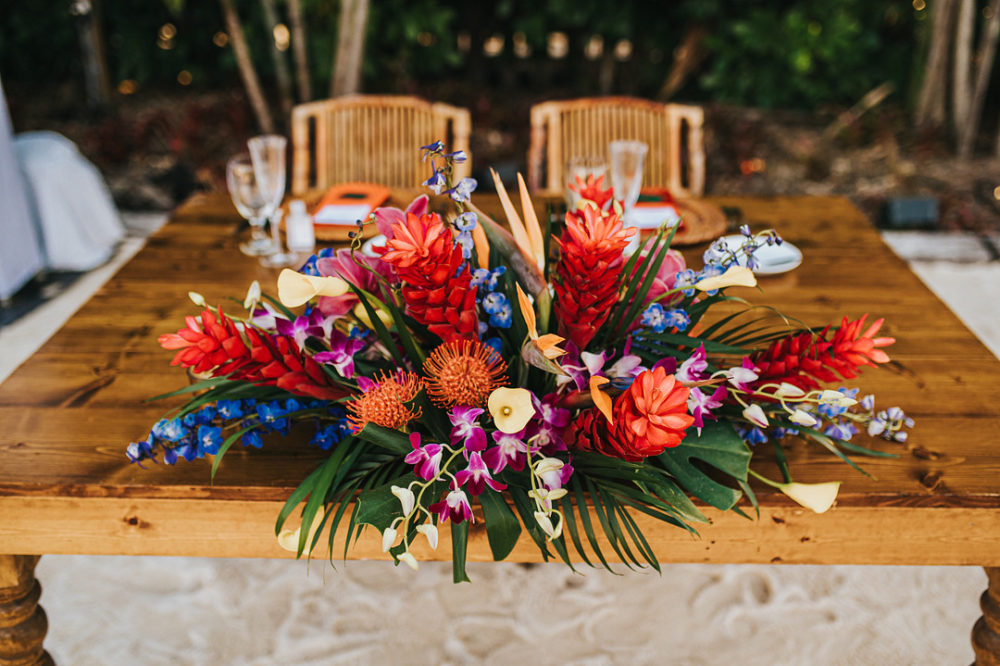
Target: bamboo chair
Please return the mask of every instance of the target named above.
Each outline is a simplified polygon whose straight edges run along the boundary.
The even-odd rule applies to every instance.
[[[441,103],[431,103],[415,97],[351,95],[295,106],[292,111],[292,138],[293,150],[292,195],[297,196],[343,182],[369,182],[398,188],[418,188],[431,175],[430,164],[422,162],[419,147],[441,139],[450,151],[469,150],[470,118],[468,110]],[[471,159],[455,166],[455,179],[468,176],[471,165]]]
[[[699,196],[703,193],[705,165],[703,138],[703,109],[695,106],[655,103],[647,100],[625,97],[602,97],[540,103],[531,108],[531,140],[528,158],[529,184],[532,190],[552,195],[562,195],[565,187],[564,172],[568,160],[575,156],[597,155],[607,158],[609,142],[618,139],[632,139],[649,144],[642,184],[647,187],[667,187],[675,196],[686,197]]]

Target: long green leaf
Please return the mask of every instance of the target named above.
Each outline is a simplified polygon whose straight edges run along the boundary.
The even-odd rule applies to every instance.
[[[577,552],[583,560],[588,566],[594,567],[587,554],[580,539],[574,513],[573,503],[568,494],[562,498],[561,503],[564,516],[566,523],[564,530],[569,532],[573,544]],[[586,507],[582,508],[585,512]]]
[[[356,436],[370,443],[397,454],[405,454],[411,451],[412,447],[407,436],[399,431],[383,427],[373,423],[369,422],[365,426]]]
[[[521,524],[501,494],[488,489],[478,497],[483,511],[488,540],[494,560],[502,562],[513,549],[517,542],[521,533]]]
[[[612,569],[606,559],[600,547],[596,537],[590,517],[583,486],[579,479],[580,474],[574,474],[570,481],[570,485],[573,489],[577,505],[588,541],[595,554],[605,568],[610,572],[616,575],[622,575]]]
[[[366,312],[379,339],[390,353],[398,368],[405,366],[404,360],[395,341],[392,337],[388,330],[377,315],[376,311],[369,301],[370,294],[352,285],[349,285],[354,293],[356,294]]]
[[[452,555],[453,569],[453,583],[471,582],[466,572],[466,561],[468,538],[469,524],[467,520],[457,524],[451,520]]]
[[[220,447],[214,457],[211,468],[210,479],[214,482],[215,475],[223,457],[230,447],[244,434],[256,427],[256,425],[250,425],[229,435]]]
[[[313,521],[318,510],[325,505],[328,490],[332,487],[333,480],[349,447],[339,445],[322,465],[320,474],[317,478],[315,485],[302,511],[302,526],[300,530],[297,556],[301,557],[306,545]]]

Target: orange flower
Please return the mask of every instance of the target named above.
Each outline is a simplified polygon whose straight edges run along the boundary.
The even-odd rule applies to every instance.
[[[346,403],[349,414],[348,420],[354,432],[359,432],[368,422],[395,430],[402,430],[413,420],[420,418],[421,412],[420,407],[410,407],[405,404],[414,399],[424,387],[423,381],[414,373],[399,371],[394,374],[377,376],[374,381],[368,380],[361,389],[365,392]]]
[[[651,371],[645,371],[637,377],[630,388],[615,400],[613,411],[615,417],[613,426],[596,408],[584,412],[572,427],[570,438],[576,448],[593,451],[632,462],[639,462],[646,457],[658,455],[668,448],[676,447],[686,435],[686,429],[693,424],[694,419],[687,411],[688,388],[681,385],[661,367]]]
[[[508,368],[498,353],[476,340],[456,340],[439,345],[428,357],[423,366],[427,379],[428,394],[435,403],[446,407],[459,406],[482,407],[493,390],[502,384],[501,378]]]

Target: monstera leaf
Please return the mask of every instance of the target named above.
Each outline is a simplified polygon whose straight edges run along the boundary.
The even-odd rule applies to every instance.
[[[733,507],[742,495],[740,491],[718,482],[692,462],[698,460],[738,480],[746,481],[751,451],[729,422],[706,422],[700,436],[690,431],[679,446],[665,450],[657,459],[676,479],[681,486],[695,497],[721,510],[727,510]]]

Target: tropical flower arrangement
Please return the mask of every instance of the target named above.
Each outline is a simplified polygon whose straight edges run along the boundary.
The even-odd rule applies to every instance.
[[[276,299],[252,284],[239,315],[190,296],[203,310],[178,331],[158,340],[199,381],[165,396],[194,396],[126,450],[130,461],[174,462],[213,456],[212,476],[233,444],[261,448],[265,435],[307,428],[311,444],[330,454],[290,495],[275,524],[279,543],[300,555],[310,553],[325,536],[331,552],[337,530],[346,531],[345,549],[367,524],[380,532],[384,552],[416,569],[411,546],[420,538],[436,549],[441,527],[450,528],[455,581],[464,580],[468,525],[482,521],[494,559],[504,560],[525,530],[544,556],[609,566],[598,533],[625,565],[660,567],[634,516],[639,512],[690,531],[708,520],[696,502],[748,516],[738,504],[756,509],[750,476],[820,513],[832,506],[840,483],[794,483],[782,443],[790,435],[813,442],[860,470],[848,454],[894,456],[850,440],[859,431],[903,443],[912,422],[899,408],[877,411],[872,397],[835,385],[856,377],[861,367],[885,363],[891,338],[877,337],[882,321],[849,320],[817,330],[727,293],[732,286],[754,287],[755,251],[783,240],[773,231],[741,230],[745,241],[737,251],[720,240],[706,250],[702,269],[691,269],[670,245],[674,227],[662,226],[628,257],[623,252],[637,230],[624,225],[620,204],[599,178],[576,182],[581,203],[561,220],[540,223],[520,177],[521,214],[494,175],[509,231],[470,203],[476,180],[452,181],[453,165],[467,158],[436,143],[422,148],[433,173],[426,186],[450,198],[447,212],[431,212],[427,195],[402,210],[382,207],[358,225],[374,224],[385,237],[384,248],[365,255],[358,232],[351,249],[323,250],[297,270],[279,274]],[[752,454],[766,445],[773,448],[782,479],[768,479],[750,469]],[[301,506],[300,528],[285,528],[285,522]]]

